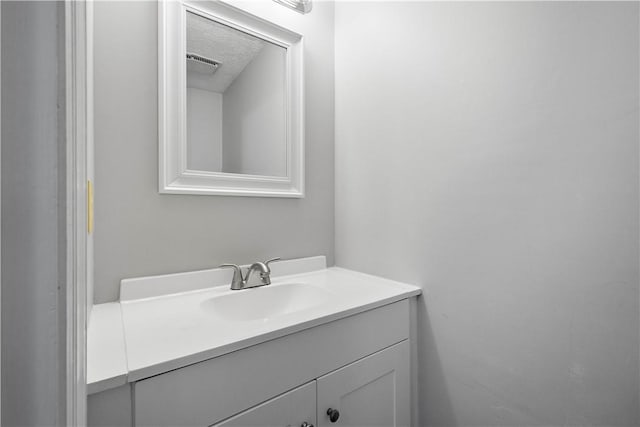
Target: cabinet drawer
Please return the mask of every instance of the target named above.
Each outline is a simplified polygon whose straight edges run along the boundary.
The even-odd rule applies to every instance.
[[[270,427],[299,426],[306,422],[315,425],[316,411],[316,382],[313,381],[309,383],[259,405],[229,419],[211,427]]]
[[[135,424],[143,426],[206,426],[232,416],[269,399],[391,345],[409,338],[409,321],[408,300],[403,300],[395,303],[325,324],[157,376],[137,382],[134,387],[135,401],[134,410]]]

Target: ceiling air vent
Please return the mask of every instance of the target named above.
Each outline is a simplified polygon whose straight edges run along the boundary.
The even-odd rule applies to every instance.
[[[222,64],[216,61],[196,54],[190,53],[186,54],[187,63],[187,67],[188,71],[192,71],[201,73],[206,74],[211,74],[215,73]]]

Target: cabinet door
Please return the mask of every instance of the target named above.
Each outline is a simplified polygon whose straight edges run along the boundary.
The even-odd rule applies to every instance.
[[[317,416],[318,426],[386,427],[399,426],[410,426],[409,346],[406,340],[317,379]],[[328,414],[328,410],[339,411],[333,414],[334,422]]]
[[[307,423],[310,427],[315,424],[316,400],[316,382],[313,381],[241,413],[214,426],[217,427],[300,427]]]

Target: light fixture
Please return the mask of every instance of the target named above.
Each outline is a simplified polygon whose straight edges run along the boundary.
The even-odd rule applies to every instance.
[[[312,0],[272,0],[277,3],[281,4],[303,14],[309,13],[312,9]]]

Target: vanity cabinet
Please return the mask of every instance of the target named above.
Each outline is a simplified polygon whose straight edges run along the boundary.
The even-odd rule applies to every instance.
[[[129,383],[131,407],[123,409],[130,411],[131,426],[221,426],[228,427],[301,426],[305,425],[322,426],[411,426],[410,333],[410,300],[405,299],[307,328],[302,325],[298,331],[207,360]],[[101,395],[107,391],[90,396],[90,425],[106,425],[91,416],[91,407],[100,407]],[[338,411],[329,417],[328,409]]]

